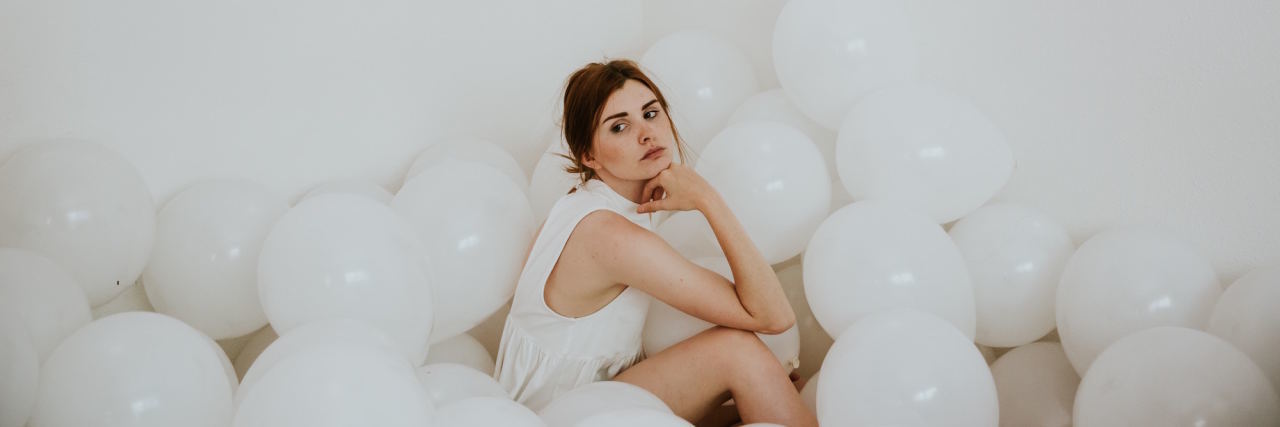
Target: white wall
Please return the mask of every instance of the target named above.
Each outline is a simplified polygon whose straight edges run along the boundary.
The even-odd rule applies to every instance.
[[[175,2],[158,0],[87,1],[0,0],[0,159],[19,146],[48,138],[76,138],[102,143],[124,154],[139,170],[160,202],[188,183],[201,178],[240,177],[254,179],[294,198],[320,182],[336,179],[365,179],[396,189],[413,156],[432,143],[451,137],[480,136],[507,147],[528,172],[545,147],[556,100],[566,75],[582,63],[612,55],[634,55],[640,47],[641,6],[633,2],[598,2],[589,0],[450,2],[399,0],[347,1],[260,0]]]
[[[955,2],[908,0],[907,4],[921,52],[924,79],[971,100],[1005,131],[1018,164],[1000,199],[1021,202],[1043,209],[1067,226],[1078,244],[1106,227],[1130,224],[1162,225],[1200,249],[1213,263],[1225,285],[1253,267],[1280,264],[1280,77],[1280,2],[1258,0],[1210,2],[1188,0],[1119,2],[1096,0],[1070,2],[986,0]],[[675,29],[704,28],[737,42],[759,66],[770,68],[768,35],[784,0],[722,0],[698,2],[694,8],[672,0],[646,2],[644,36],[648,43]]]

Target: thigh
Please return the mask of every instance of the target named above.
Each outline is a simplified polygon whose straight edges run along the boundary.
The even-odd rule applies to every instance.
[[[734,340],[743,340],[743,334],[751,333],[720,327],[714,327],[647,358],[617,375],[614,380],[634,384],[651,392],[661,399],[679,416],[687,420],[700,420],[730,398],[728,379],[732,368],[725,363],[724,352],[732,350]]]

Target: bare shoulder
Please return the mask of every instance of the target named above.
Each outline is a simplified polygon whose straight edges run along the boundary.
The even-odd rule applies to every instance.
[[[603,209],[588,213],[577,225],[570,237],[571,242],[577,240],[592,249],[609,251],[620,249],[624,246],[633,248],[637,245],[651,244],[654,239],[661,240],[657,235],[629,220],[616,212]]]

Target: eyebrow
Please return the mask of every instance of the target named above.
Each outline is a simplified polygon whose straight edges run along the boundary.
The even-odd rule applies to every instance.
[[[617,113],[607,117],[602,120],[602,123],[606,122],[615,118],[625,117],[629,114],[624,111],[624,112]],[[657,102],[657,99],[652,99],[643,105],[641,109],[645,109]]]

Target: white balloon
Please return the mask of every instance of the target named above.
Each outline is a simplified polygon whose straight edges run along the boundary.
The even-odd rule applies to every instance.
[[[682,312],[659,300],[654,299],[650,304],[642,334],[642,343],[646,354],[653,355],[715,326],[714,324]],[[797,327],[793,326],[780,334],[756,334],[782,364],[787,372],[791,372],[799,365],[800,339]],[[720,257],[693,259],[696,264],[709,269],[732,281],[733,275],[727,259]]]
[[[692,427],[692,424],[668,411],[663,411],[644,408],[628,408],[624,409],[597,414],[584,418],[571,426],[575,427]]]
[[[1000,423],[1005,426],[1050,427],[1071,426],[1073,406],[1080,378],[1070,364],[1060,344],[1051,342],[1037,342],[1013,349],[996,360],[990,367],[999,398]]]
[[[237,180],[212,180],[194,184],[177,193],[161,210],[157,217],[155,250],[143,273],[148,299],[157,312],[178,318],[216,339],[237,337],[256,331],[268,322],[258,297],[257,266],[262,244],[274,223],[290,208],[285,198],[274,194],[257,182]]]
[[[494,426],[515,427],[543,427],[547,425],[533,411],[507,398],[486,397],[482,396],[462,399],[440,408],[436,411],[435,425],[446,427],[490,427]]]
[[[542,419],[550,426],[573,426],[578,422],[594,415],[632,408],[637,408],[671,413],[670,409],[660,398],[639,386],[617,381],[600,381],[582,385],[562,394],[542,408],[534,408]]]
[[[0,248],[0,325],[17,328],[37,352],[38,360],[44,360],[62,340],[79,328],[89,323],[92,319],[87,297],[70,273],[48,258],[28,250],[9,248]]]
[[[835,336],[863,315],[890,308],[912,308],[931,313],[950,322],[965,335],[973,337],[975,328],[974,296],[968,271],[958,249],[942,229],[927,217],[889,202],[869,200],[854,203],[831,214],[814,233],[803,259],[804,290],[813,313],[830,336]]]
[[[139,280],[119,294],[107,302],[90,308],[94,320],[100,319],[115,314],[134,311],[147,312],[155,312],[154,308],[148,299],[145,289],[145,285],[140,277]]]
[[[455,363],[468,366],[488,375],[493,375],[495,360],[480,342],[468,333],[464,333],[432,344],[424,364],[447,363]]]
[[[948,232],[965,260],[973,281],[977,319],[976,328],[976,342],[995,347],[1014,347],[1032,342],[1056,328],[1054,313],[1054,299],[1061,273],[1075,246],[1065,228],[1042,212],[1030,207],[1008,203],[997,203],[980,208],[954,224]]]
[[[1004,186],[1012,172],[1013,158],[1002,132],[972,105],[959,98],[926,86],[908,85],[878,91],[857,104],[841,125],[836,146],[836,161],[840,178],[854,200],[883,199],[893,200],[927,213],[938,223],[950,222],[978,208]]]
[[[262,305],[273,328],[282,335],[307,322],[338,317],[348,317],[366,321],[388,333],[417,362],[426,357],[433,319],[432,281],[425,250],[410,226],[389,207],[360,196],[345,194],[324,194],[302,201],[279,220],[264,242],[259,261],[258,276]]]
[[[501,147],[491,142],[481,139],[462,138],[448,141],[432,145],[419,154],[411,166],[405,178],[406,183],[428,168],[451,159],[485,164],[500,171],[512,179],[519,189],[525,189],[529,187],[529,180],[522,169],[511,154]]]
[[[822,425],[853,426],[895,425],[902,426],[997,426],[998,411],[995,384],[984,360],[970,340],[950,323],[933,315],[913,310],[890,310],[867,315],[846,329],[836,340],[823,364],[822,379],[817,392],[817,415]]]
[[[795,328],[799,336],[799,361],[796,373],[802,377],[808,377],[815,374],[820,368],[823,360],[834,341],[822,327],[812,312],[805,293],[802,275],[803,267],[802,263],[795,263],[776,271],[776,273],[796,317]]]
[[[836,174],[835,153],[836,134],[833,130],[825,128],[808,117],[788,98],[782,89],[773,89],[755,94],[742,103],[729,118],[728,125],[747,122],[766,121],[775,121],[791,127],[804,133],[820,152],[832,181],[839,182]]]
[[[283,361],[299,353],[319,351],[328,347],[358,345],[379,348],[393,354],[398,354],[407,360],[409,355],[388,334],[364,321],[350,318],[332,318],[308,322],[287,332],[283,336],[271,341],[260,354],[254,357],[244,374],[234,399],[238,405],[260,380],[264,376]]]
[[[509,393],[491,376],[468,366],[454,363],[435,363],[419,367],[416,372],[420,383],[435,407],[443,407],[464,399],[475,397],[489,397],[511,399]]]
[[[869,92],[889,85],[914,79],[918,60],[909,20],[901,3],[889,0],[842,1],[838,0],[795,0],[787,3],[780,12],[774,28],[772,42],[773,62],[781,86],[800,109],[817,122],[830,129],[835,129],[855,103]]]
[[[779,263],[801,253],[813,232],[829,213],[830,199],[830,182],[821,155],[807,136],[791,127],[775,122],[762,121],[734,124],[723,130],[708,144],[696,169],[721,195],[769,264]]]
[[[708,257],[723,257],[723,252],[706,218],[698,211],[680,211],[671,215],[659,224],[656,231],[674,249],[685,257],[690,259]]]
[[[36,348],[27,337],[24,329],[9,324],[0,326],[0,427],[21,427],[25,425],[31,413],[36,400],[39,383],[39,367],[40,357]]]
[[[1082,427],[1107,426],[1172,426],[1176,425],[1237,426],[1275,425],[1280,418],[1280,396],[1272,389],[1263,372],[1244,354],[1223,340],[1201,331],[1180,327],[1154,327],[1120,338],[1099,355],[1081,381],[1073,410],[1074,425]]]
[[[0,167],[0,246],[28,249],[45,256],[67,269],[85,291],[91,306],[105,303],[137,281],[150,255],[155,227],[155,208],[150,190],[132,165],[115,152],[95,144],[72,142],[51,142],[21,148]]]
[[[32,427],[85,426],[227,426],[230,422],[233,410],[232,401],[236,381],[226,356],[210,338],[178,320],[161,314],[129,311],[94,321],[72,334],[58,346],[41,367],[39,392],[30,422]]]
[[[412,365],[399,353],[372,346],[351,344],[330,346],[318,351],[302,351],[288,358],[262,377],[258,384],[245,395],[238,408],[234,421],[235,427],[287,427],[291,426],[334,427],[359,425],[419,427],[432,425],[434,409],[415,377]]]
[[[464,332],[477,325],[511,299],[536,227],[528,200],[523,191],[497,170],[484,164],[454,160],[447,160],[428,168],[407,182],[390,204],[394,210],[407,219],[426,246],[428,259],[435,272],[434,297],[437,301],[433,343]]]
[[[659,87],[670,107],[669,113],[682,139],[695,153],[700,152],[710,139],[723,128],[732,112],[745,100],[760,89],[750,61],[741,50],[729,42],[709,32],[697,30],[687,30],[670,34],[657,41],[644,53],[639,62],[645,67],[650,77]]]
[[[1280,301],[1280,265],[1253,270],[1235,281],[1219,298],[1209,319],[1208,332],[1228,341],[1250,357],[1268,376],[1274,389],[1280,392],[1280,310],[1275,309],[1276,302]]]
[[[545,152],[539,158],[534,169],[528,191],[530,202],[537,224],[543,224],[552,206],[580,182],[580,176],[565,171],[566,167],[572,166],[573,161],[561,156],[571,154],[561,134],[557,133]]]
[[[393,197],[393,195],[383,187],[377,184],[361,181],[347,180],[349,181],[335,181],[321,184],[313,188],[301,198],[303,200],[321,194],[330,194],[334,193],[359,195],[370,198],[383,204],[389,204]]]
[[[1128,334],[1156,326],[1180,326],[1203,329],[1222,290],[1210,263],[1192,247],[1165,232],[1144,228],[1118,228],[1099,233],[1080,246],[1065,266],[1056,295],[1056,320],[1061,342],[1077,373],[1085,373],[1096,356],[1112,342]]]

